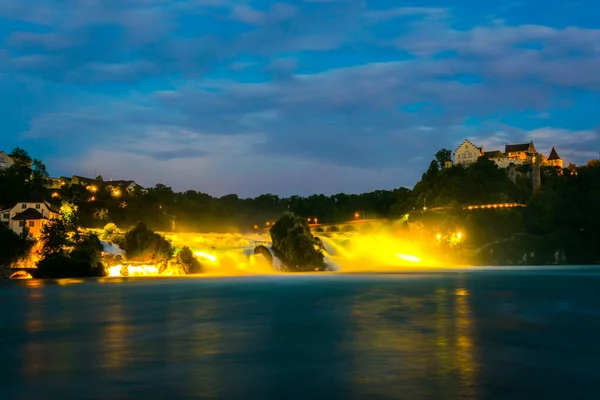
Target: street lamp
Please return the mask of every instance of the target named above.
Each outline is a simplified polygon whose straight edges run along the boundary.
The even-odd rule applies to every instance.
[[[354,218],[357,219],[366,219],[365,216],[365,212],[363,211],[356,211],[354,214]]]

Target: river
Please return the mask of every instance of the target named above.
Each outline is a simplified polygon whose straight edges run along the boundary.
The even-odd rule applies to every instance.
[[[0,281],[0,355],[0,389],[3,399],[186,399],[207,398],[234,399],[595,399],[600,391],[600,268],[561,268],[481,269],[421,273],[286,275],[195,278],[121,278],[45,281]]]

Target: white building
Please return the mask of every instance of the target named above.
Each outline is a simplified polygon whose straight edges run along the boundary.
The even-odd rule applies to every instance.
[[[478,158],[484,154],[483,147],[477,147],[466,138],[459,146],[454,153],[455,161],[456,164],[468,165],[477,162]]]
[[[30,238],[39,238],[42,228],[49,220],[58,216],[58,211],[56,210],[39,195],[34,194],[29,197],[24,199],[16,204],[11,208],[0,211],[0,223],[8,227],[18,234],[22,234],[24,228],[27,227]]]

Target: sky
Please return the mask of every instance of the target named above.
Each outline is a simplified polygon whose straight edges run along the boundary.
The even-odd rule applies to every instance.
[[[106,179],[132,179],[146,187],[160,182],[179,190],[198,190],[218,197],[232,192],[248,198],[264,193],[287,195],[354,193],[414,186],[438,149],[455,149],[466,138],[487,150],[502,150],[505,144],[534,142],[537,150],[547,155],[554,144],[565,162],[584,163],[600,152],[600,3],[596,0],[485,0],[360,1],[348,0],[292,0],[279,2],[255,0],[1,0],[0,5],[0,150],[9,151],[18,145],[44,161],[51,175],[101,175]]]

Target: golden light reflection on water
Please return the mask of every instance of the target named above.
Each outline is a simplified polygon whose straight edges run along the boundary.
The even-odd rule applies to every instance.
[[[128,341],[131,340],[128,336],[131,330],[129,326],[126,322],[121,298],[112,298],[106,313],[108,320],[104,329],[101,342],[106,346],[102,350],[102,362],[104,367],[115,370],[114,372],[125,372],[127,365],[127,361],[132,355]]]
[[[356,358],[354,364],[354,382],[360,398],[398,395],[394,390],[411,388],[430,392],[432,380],[436,380],[439,391],[435,397],[442,399],[457,393],[464,399],[476,398],[475,384],[478,367],[474,353],[472,317],[468,301],[469,293],[465,288],[453,289],[438,289],[433,293],[421,295],[412,295],[399,290],[397,295],[390,295],[388,290],[377,289],[357,297],[353,307],[354,325],[354,342]]]
[[[27,287],[27,293],[26,329],[28,334],[35,334],[42,331],[44,327],[44,315],[42,307],[43,306],[44,292],[39,289],[43,286],[40,280],[29,280],[26,285]],[[38,342],[28,341],[25,346],[22,369],[25,376],[34,376],[41,371],[43,366],[38,355],[42,352],[42,345]]]
[[[472,332],[473,328],[471,310],[468,302],[469,292],[465,288],[460,288],[455,291],[456,313],[456,322],[457,340],[456,347],[457,361],[461,376],[462,385],[464,389],[469,391],[471,396],[475,396],[475,375],[477,368],[473,347]]]

